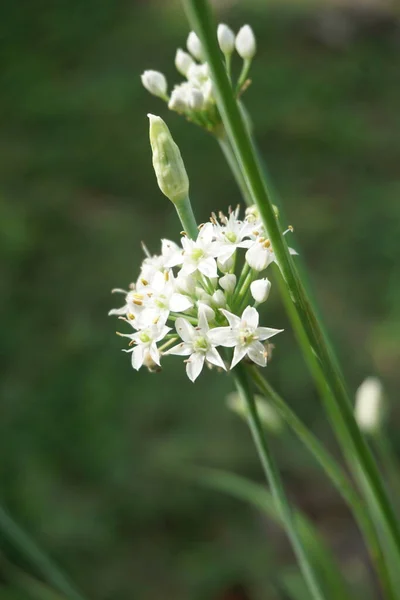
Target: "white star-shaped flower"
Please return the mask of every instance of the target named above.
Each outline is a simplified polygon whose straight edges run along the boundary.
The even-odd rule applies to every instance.
[[[236,210],[230,214],[228,219],[222,224],[215,222],[214,227],[215,238],[218,245],[218,259],[223,264],[233,255],[237,248],[249,248],[253,243],[253,241],[245,238],[249,236],[253,228],[251,224],[238,220]]]
[[[232,368],[247,355],[251,360],[260,366],[266,367],[267,361],[266,351],[262,342],[279,333],[284,330],[275,329],[264,327],[258,327],[259,319],[258,311],[254,308],[248,306],[244,311],[241,318],[226,310],[220,309],[229,322],[229,326],[225,327],[218,327],[210,330],[208,336],[213,344],[228,347],[234,347],[234,354],[230,369]]]
[[[190,380],[194,382],[201,372],[206,361],[216,366],[226,369],[224,362],[209,337],[210,330],[204,309],[200,306],[199,311],[198,325],[196,328],[184,318],[178,318],[175,324],[176,330],[183,341],[179,344],[167,351],[165,354],[170,354],[182,356],[190,356],[186,363],[186,371]]]
[[[213,241],[214,229],[212,223],[206,223],[201,229],[195,242],[187,237],[182,238],[183,253],[182,260],[182,273],[186,275],[191,274],[197,271],[210,278],[215,278],[218,276],[216,260],[215,259],[218,253],[218,245]]]
[[[156,344],[163,339],[172,328],[165,326],[165,323],[160,322],[132,334],[119,334],[131,339],[131,343],[135,345],[133,348],[123,351],[132,353],[132,365],[135,370],[139,370],[145,361],[148,360],[149,355],[156,365],[160,365],[160,354]]]

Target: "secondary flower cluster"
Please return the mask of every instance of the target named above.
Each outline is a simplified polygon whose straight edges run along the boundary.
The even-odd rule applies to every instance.
[[[187,39],[187,46],[188,52],[178,49],[175,58],[175,65],[180,74],[184,76],[187,80],[175,86],[169,96],[167,81],[162,72],[147,69],[142,75],[142,82],[145,88],[152,94],[161,98],[168,103],[170,109],[184,115],[190,120],[207,129],[213,131],[222,122],[216,104],[211,78],[201,42],[192,30]],[[235,89],[236,94],[240,95],[247,86],[246,82],[252,59],[256,51],[256,44],[253,32],[249,25],[243,26],[236,36],[227,25],[220,24],[217,31],[217,35],[220,48],[225,58],[225,64],[229,77],[231,77],[231,58],[235,49],[243,61],[243,67],[236,84]]]
[[[198,239],[192,240],[183,234],[180,246],[169,240],[162,240],[161,254],[152,256],[146,251],[137,281],[131,285],[129,290],[113,290],[125,294],[125,304],[120,308],[111,310],[109,314],[118,315],[132,327],[133,332],[121,335],[130,339],[132,366],[137,370],[144,365],[151,370],[159,370],[161,355],[173,354],[185,357],[187,375],[191,381],[195,381],[205,364],[227,369],[226,356],[222,357],[217,347],[229,348],[229,368],[233,368],[239,361],[246,358],[263,367],[267,364],[267,347],[262,343],[282,330],[265,327],[260,327],[257,306],[268,298],[271,285],[268,279],[259,276],[275,259],[275,255],[255,209],[247,209],[245,220],[239,219],[239,208],[226,216],[212,214],[210,222],[199,227]]]

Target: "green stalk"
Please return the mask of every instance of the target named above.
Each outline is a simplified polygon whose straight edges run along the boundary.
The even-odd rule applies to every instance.
[[[57,590],[71,600],[84,600],[84,598],[74,587],[56,565],[19,526],[4,509],[0,505],[0,531],[21,553],[41,574]]]
[[[270,492],[262,485],[255,483],[235,474],[220,469],[204,467],[191,466],[184,474],[189,478],[219,491],[225,492],[239,499],[249,503],[266,513],[271,520],[283,526],[282,519]],[[323,577],[326,587],[329,591],[328,596],[335,600],[352,600],[346,583],[333,555],[329,548],[314,525],[303,512],[297,509],[294,513],[294,518],[304,546]]]
[[[188,237],[192,239],[196,239],[198,234],[198,230],[196,220],[194,215],[189,197],[188,196],[178,202],[174,202],[174,205],[180,220]]]
[[[238,392],[247,407],[249,424],[264,472],[268,481],[271,492],[300,567],[311,596],[315,600],[323,600],[324,596],[315,572],[302,542],[294,516],[283,487],[279,472],[269,448],[258,413],[254,397],[249,388],[247,376],[244,366],[239,364],[232,373]]]
[[[297,338],[304,340],[301,345],[341,447],[351,467],[358,475],[357,463],[360,467],[370,495],[373,499],[386,535],[390,537],[400,562],[400,530],[398,521],[380,476],[379,470],[354,418],[352,406],[338,364],[309,300],[283,237],[277,221],[258,159],[230,86],[225,69],[221,60],[209,7],[206,0],[183,0],[192,27],[199,37],[213,78],[218,105],[226,130],[252,198],[258,209],[267,231],[279,265],[296,319]]]
[[[371,560],[375,566],[384,591],[387,598],[394,600],[398,597],[391,582],[390,573],[385,561],[380,542],[373,522],[361,499],[346,474],[331,455],[295,413],[271,386],[258,369],[249,366],[248,370],[251,378],[262,393],[268,399],[304,445],[314,457],[351,510],[363,535],[370,553]]]

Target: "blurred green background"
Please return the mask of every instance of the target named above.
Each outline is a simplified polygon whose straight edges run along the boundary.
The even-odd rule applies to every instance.
[[[110,293],[113,287],[124,287],[135,278],[142,255],[141,240],[157,253],[161,236],[178,240],[180,227],[170,203],[159,193],[152,170],[146,112],[164,116],[182,150],[191,181],[192,199],[200,221],[241,199],[213,138],[177,116],[142,88],[139,75],[146,67],[164,71],[171,85],[181,80],[173,66],[175,49],[185,44],[188,28],[179,3],[125,0],[22,0],[1,5],[3,66],[1,70],[0,199],[2,377],[0,411],[0,470],[1,502],[92,600],[187,600],[285,600],[295,578],[293,557],[283,534],[259,512],[227,496],[179,478],[170,465],[191,464],[219,466],[262,482],[261,471],[246,426],[226,408],[225,396],[232,390],[229,378],[206,372],[195,386],[189,382],[179,359],[170,359],[162,374],[134,373],[107,310],[120,304]],[[399,386],[400,330],[399,22],[397,10],[379,1],[353,4],[224,1],[217,3],[218,19],[236,28],[251,22],[258,40],[258,53],[252,69],[253,84],[245,96],[259,143],[295,234],[292,243],[301,252],[320,306],[343,363],[352,391],[370,373],[381,377],[392,401],[390,432],[396,445],[400,412],[396,404]],[[368,598],[378,598],[361,540],[343,503],[289,432],[272,440],[289,493],[314,521],[336,553],[348,580]],[[267,372],[273,384],[335,453],[335,445],[275,290],[264,315],[268,325],[287,328],[279,340]],[[30,591],[18,591],[10,564],[37,575],[17,549],[4,540],[1,545],[0,599],[32,598]]]

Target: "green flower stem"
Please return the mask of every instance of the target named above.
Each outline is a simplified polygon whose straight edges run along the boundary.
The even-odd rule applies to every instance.
[[[256,367],[248,366],[249,375],[254,383],[282,417],[320,465],[352,512],[369,549],[371,559],[377,570],[382,586],[387,598],[394,600],[398,597],[393,588],[389,571],[387,567],[378,536],[374,524],[359,495],[354,488],[352,483],[337,462],[295,413],[271,386]]]
[[[374,500],[385,534],[391,538],[400,562],[400,530],[398,521],[380,476],[379,470],[354,418],[352,406],[339,367],[321,326],[312,307],[290,254],[277,221],[258,159],[235,99],[224,67],[221,60],[209,7],[206,0],[183,0],[192,27],[200,38],[213,80],[219,109],[228,135],[253,200],[265,225],[290,297],[292,312],[296,318],[297,337],[302,340],[301,345],[339,442],[346,457],[353,470],[359,472],[354,467],[355,462],[359,464],[370,494]]]
[[[285,493],[279,473],[270,451],[258,413],[254,397],[249,388],[248,380],[245,367],[239,364],[232,373],[238,391],[248,410],[248,416],[249,424],[262,466],[270,487],[272,495],[289,538],[311,596],[315,600],[323,600],[324,596],[310,560],[302,542],[292,510]]]
[[[243,65],[241,72],[238,79],[236,91],[237,95],[239,93],[242,87],[246,80],[251,66],[252,60],[253,59],[245,59]]]
[[[283,526],[282,519],[271,493],[262,485],[252,482],[245,478],[221,469],[192,466],[183,473],[189,478],[199,483],[229,494],[256,507],[266,513],[271,520]],[[353,600],[349,590],[334,556],[316,528],[304,513],[297,509],[293,513],[303,544],[316,567],[323,577],[327,591],[327,596],[333,600]]]
[[[67,598],[71,600],[84,600],[84,598],[74,587],[56,565],[20,527],[4,509],[0,505],[0,531],[38,571],[50,584]]]
[[[184,199],[174,203],[178,216],[186,233],[190,239],[196,239],[198,234],[198,230],[196,220],[194,215],[189,197],[184,198]]]

